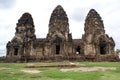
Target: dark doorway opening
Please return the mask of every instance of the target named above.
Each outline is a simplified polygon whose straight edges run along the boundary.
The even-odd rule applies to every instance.
[[[76,50],[76,54],[80,54],[80,46],[77,46]]]
[[[60,54],[60,45],[56,45],[56,54]]]
[[[15,48],[14,51],[14,55],[18,55],[18,48]]]
[[[105,42],[104,38],[100,38],[99,41],[100,53],[101,54],[103,55],[106,54],[106,40]]]
[[[100,54],[104,55],[105,53],[106,55],[105,47],[104,46],[100,46]]]

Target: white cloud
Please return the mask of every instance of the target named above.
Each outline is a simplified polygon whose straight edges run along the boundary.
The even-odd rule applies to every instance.
[[[7,6],[13,6],[8,8],[9,7],[4,8],[0,7],[0,15],[1,13],[0,20],[0,40],[1,38],[0,43],[4,42],[4,46],[0,44],[0,50],[5,50],[5,44],[10,40],[13,38],[15,31],[16,24],[18,20],[22,15],[23,13],[27,12],[31,13],[32,16],[35,24],[35,30],[36,30],[35,34],[36,34],[38,38],[46,37],[46,36],[48,32],[48,26],[50,17],[52,12],[57,5],[62,5],[68,16],[69,20],[70,27],[70,31],[72,34],[73,38],[81,38],[81,37],[84,32],[84,21],[87,14],[91,8],[94,8],[99,13],[102,18],[104,22],[106,33],[111,36],[112,36],[116,43],[116,48],[120,48],[120,41],[119,43],[120,38],[119,34],[120,30],[119,26],[120,26],[119,22],[120,20],[120,15],[119,17],[120,11],[120,4],[119,6],[120,1],[118,0],[16,0],[12,0],[14,2],[10,2],[11,0],[0,0],[0,2],[2,1],[8,1],[9,5]],[[6,4],[7,3],[3,2],[2,4]]]

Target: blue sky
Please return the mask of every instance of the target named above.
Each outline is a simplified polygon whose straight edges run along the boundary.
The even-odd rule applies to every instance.
[[[120,27],[119,21],[120,23],[120,0],[0,0],[0,56],[5,55],[6,55],[6,43],[11,40],[14,36],[16,24],[19,18],[21,17],[23,13],[27,12],[31,13],[32,16],[34,20],[35,26],[35,33],[38,39],[39,38],[45,38],[48,32],[48,27],[50,16],[53,10],[57,5],[61,5],[63,7],[67,14],[69,19],[69,23],[70,33],[72,33],[73,38],[81,38],[82,34],[84,34],[84,25],[85,19],[89,10],[93,8],[94,9],[99,13],[102,18],[106,32],[106,33],[114,39],[116,44],[115,48],[118,49],[120,49]]]

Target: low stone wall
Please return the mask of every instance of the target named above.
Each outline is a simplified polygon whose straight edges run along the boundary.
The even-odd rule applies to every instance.
[[[116,62],[120,61],[119,57],[117,55],[113,54],[109,55],[111,54],[107,55],[79,55],[65,56],[55,56],[49,57],[37,58],[33,56],[31,57],[27,56],[29,57],[21,56],[23,57],[6,57],[5,62],[41,62],[48,61],[52,62],[59,61],[66,61],[64,60],[71,61],[78,61],[82,62],[83,61],[98,62],[108,61],[109,62]]]

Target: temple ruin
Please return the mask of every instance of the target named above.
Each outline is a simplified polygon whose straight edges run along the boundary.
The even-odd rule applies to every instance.
[[[20,19],[19,19],[17,24],[16,25],[16,30],[15,35],[12,40],[8,42],[6,46],[7,50],[6,61],[14,62],[17,61],[39,61],[50,60],[54,61],[69,60],[73,60],[84,61],[88,60],[93,61],[100,61],[105,60],[107,59],[108,61],[117,59],[115,58],[117,57],[113,54],[115,53],[114,51],[115,43],[112,37],[109,37],[106,33],[105,35],[104,25],[102,20],[99,14],[93,9],[90,10],[85,20],[84,29],[85,33],[83,34],[81,39],[73,39],[69,29],[69,20],[66,13],[63,8],[59,5],[53,10],[53,11],[50,18],[48,27],[49,27],[48,33],[46,37],[47,38],[36,38],[35,31],[35,27],[33,19],[30,13],[24,13]]]

